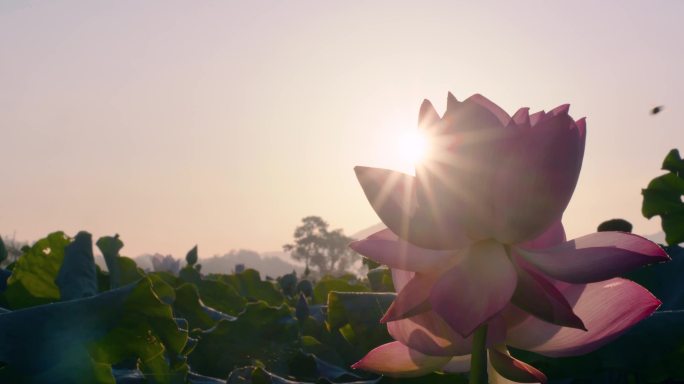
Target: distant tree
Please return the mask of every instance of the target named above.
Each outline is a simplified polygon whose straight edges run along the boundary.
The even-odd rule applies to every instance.
[[[325,238],[326,250],[328,265],[328,271],[342,273],[346,271],[360,256],[347,246],[353,241],[353,239],[345,235],[341,229],[336,229],[336,230],[326,233]]]
[[[14,237],[6,237],[0,237],[0,242],[3,242],[2,248],[4,248],[4,252],[0,250],[0,253],[4,253],[4,257],[0,264],[5,265],[9,264],[16,261],[24,252],[25,248],[28,247],[28,243],[26,242],[17,241]]]
[[[360,257],[354,252],[348,248],[348,244],[353,240],[345,235],[342,229],[329,230],[328,223],[318,216],[309,216],[302,219],[302,225],[296,228],[294,234],[294,243],[284,245],[283,249],[290,252],[293,259],[300,261],[304,261],[306,266],[305,273],[305,277],[309,274],[311,266],[316,267],[320,274],[335,273],[343,273]]]
[[[300,261],[304,261],[305,265],[305,277],[310,273],[310,265],[312,264],[320,266],[325,257],[325,236],[327,232],[328,224],[321,218],[317,216],[308,216],[302,219],[302,224],[295,229],[294,236],[294,243],[284,245],[283,250],[291,253],[291,257],[295,260]]]
[[[171,255],[167,255],[165,256],[157,253],[151,256],[151,260],[153,267],[154,271],[159,272],[163,271],[168,272],[174,275],[178,275],[180,268],[180,259],[176,259]]]

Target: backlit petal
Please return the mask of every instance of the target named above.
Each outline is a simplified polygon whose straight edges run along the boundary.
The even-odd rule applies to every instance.
[[[478,94],[473,95],[462,102],[457,101],[453,94],[449,93],[447,99],[447,109],[443,117],[443,126],[444,130],[443,134],[453,134],[457,132],[497,128],[504,128],[507,124],[510,118],[506,112],[495,104],[483,96]]]
[[[501,192],[496,194],[493,202],[496,227],[494,235],[497,240],[507,244],[515,244],[530,240],[545,231],[552,223],[560,220],[573,192],[580,172],[585,138],[583,132],[578,129],[575,123],[567,114],[566,110],[560,109],[555,116],[550,113],[547,118],[533,126],[516,126],[508,128],[509,136],[493,144],[490,149],[501,159],[492,183],[491,188]]]
[[[445,372],[454,373],[464,373],[470,371],[471,359],[471,355],[466,355],[462,356],[455,356],[441,369]]]
[[[429,300],[432,288],[438,276],[416,273],[400,291],[380,321],[381,323],[398,320],[403,318],[408,317],[424,312],[430,308],[430,304]]]
[[[517,247],[530,250],[550,248],[561,244],[566,241],[566,235],[561,220],[555,222],[540,235],[533,239],[517,245]]]
[[[412,377],[421,376],[442,368],[450,359],[450,357],[434,356],[429,356],[416,351],[409,348],[403,344],[395,341],[390,343],[384,344],[372,350],[364,357],[351,367],[355,369],[360,369],[386,375],[392,377]]]
[[[401,320],[388,322],[387,327],[389,333],[395,340],[399,341],[413,349],[429,355],[440,356],[448,356],[469,354],[472,347],[472,342],[471,338],[463,338],[451,329],[449,325],[445,323],[443,319],[433,311],[428,311],[418,315]]]
[[[546,383],[548,378],[540,371],[532,366],[514,358],[503,348],[502,350],[491,348],[489,350],[489,357],[492,367],[505,378],[517,383]]]
[[[498,119],[502,126],[506,126],[512,118],[500,107],[485,97],[479,94],[474,94],[464,101],[465,103],[472,102],[476,103],[481,106],[487,109],[491,113]]]
[[[538,123],[546,117],[546,113],[543,111],[539,111],[535,113],[530,115],[529,116],[529,123],[532,127]]]
[[[582,329],[585,329],[583,322],[573,311],[571,306],[556,286],[539,272],[532,267],[529,263],[516,254],[512,254],[512,260],[518,274],[518,283],[514,294],[511,300],[513,304],[527,312],[541,319],[554,324]]]
[[[629,328],[650,315],[659,307],[660,301],[640,285],[625,279],[617,278],[609,280],[585,285],[567,285],[560,291],[573,306],[575,314],[583,320],[588,331],[554,325],[533,317],[528,318],[510,329],[507,335],[507,344],[517,348],[528,350],[552,357],[570,356],[588,353],[616,338]]]
[[[466,233],[474,241],[490,238],[493,217],[491,208],[493,195],[501,192],[491,189],[491,181],[500,161],[498,157],[493,155],[493,145],[508,135],[505,125],[510,118],[504,111],[482,96],[475,95],[463,102],[459,102],[449,93],[446,111],[441,122],[441,130],[432,134],[430,138],[431,148],[425,158],[416,168],[417,185],[416,189],[419,206],[433,215],[437,221]]]
[[[460,263],[443,274],[435,284],[430,296],[432,307],[452,328],[464,337],[471,335],[475,328],[491,319],[503,309],[509,302],[516,287],[517,275],[513,266],[509,260],[506,251],[500,244],[490,241],[484,241],[471,246],[465,253]]]
[[[509,121],[509,125],[514,126],[530,126],[529,108],[525,107],[521,108],[512,116],[511,121]]]
[[[620,232],[598,232],[565,242],[558,246],[541,250],[517,250],[523,257],[544,273],[556,279],[572,283],[584,283],[600,281],[621,275],[635,268],[652,263],[666,261],[670,259],[664,250],[654,242],[633,234]]]
[[[425,272],[442,268],[451,261],[456,255],[454,251],[444,251],[421,248],[413,245],[406,241],[402,240],[388,228],[365,239],[353,242],[349,245],[353,250],[379,263],[384,264],[392,268],[420,272]]]
[[[452,249],[462,247],[471,241],[467,236],[453,221],[447,221],[436,211],[432,211],[427,207],[419,207],[416,199],[415,178],[409,175],[385,169],[356,166],[355,171],[358,179],[370,203],[384,224],[394,233],[400,237],[418,246],[434,249]]]
[[[396,292],[400,292],[408,283],[415,275],[415,272],[408,271],[396,269],[391,269],[392,278],[394,287]]]
[[[384,224],[395,233],[400,234],[407,232],[410,224],[409,220],[415,209],[415,201],[414,178],[409,175],[394,171],[384,169],[356,166],[355,171],[358,179],[365,193],[368,200]]]
[[[418,124],[420,128],[428,132],[436,128],[435,125],[439,123],[440,117],[429,100],[424,100],[420,107]]]

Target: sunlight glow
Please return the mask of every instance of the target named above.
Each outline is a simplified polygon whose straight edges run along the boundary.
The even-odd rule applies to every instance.
[[[417,130],[413,130],[406,133],[400,138],[399,149],[403,160],[412,164],[419,164],[424,158],[428,150],[428,141],[425,135],[421,132]]]

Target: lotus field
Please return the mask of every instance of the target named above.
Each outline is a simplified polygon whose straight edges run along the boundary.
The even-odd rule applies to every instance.
[[[523,107],[511,115],[477,93],[461,102],[449,93],[444,114],[439,114],[428,100],[421,105],[418,125],[430,148],[412,176],[387,169],[356,167],[360,189],[386,228],[348,245],[364,258],[364,275],[305,277],[295,273],[269,278],[252,269],[230,274],[203,274],[197,247],[190,250],[179,272],[144,271],[122,253],[125,245],[118,235],[93,239],[91,234],[54,232],[22,249],[22,254],[0,271],[0,383],[449,383],[655,383],[684,381],[684,250],[677,245],[684,241],[684,161],[674,149],[664,158],[663,171],[642,192],[644,217],[660,216],[668,245],[657,244],[620,227],[568,239],[561,220],[577,183],[582,165],[588,130],[585,119],[572,118],[568,104],[536,114]],[[104,255],[106,271],[95,264],[94,252]],[[0,242],[0,256],[7,257],[5,246]]]

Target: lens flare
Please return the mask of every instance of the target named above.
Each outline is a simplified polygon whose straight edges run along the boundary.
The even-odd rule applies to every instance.
[[[399,143],[401,155],[405,161],[415,165],[420,163],[426,156],[428,149],[428,141],[425,135],[416,129],[412,131],[408,132],[402,136]]]

